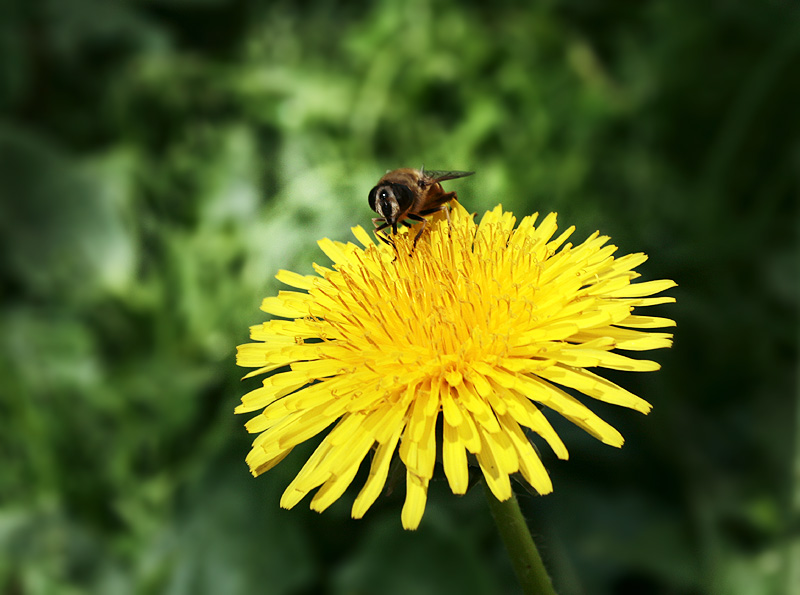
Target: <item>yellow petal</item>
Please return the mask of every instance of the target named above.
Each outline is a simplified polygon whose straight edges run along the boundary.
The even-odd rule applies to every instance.
[[[310,506],[311,509],[321,513],[340,497],[352,482],[359,468],[359,465],[353,465],[345,469],[343,475],[330,477],[319,489],[312,499]]]
[[[462,409],[461,414],[462,412],[463,423],[458,426],[459,438],[469,452],[475,454],[479,452],[481,448],[481,442],[477,426],[472,417],[472,414],[467,411]]]
[[[602,367],[626,371],[654,371],[660,369],[660,365],[652,360],[639,360],[627,357],[613,352],[579,347],[571,347],[551,356],[564,365],[575,367]],[[561,365],[554,368],[561,368]],[[546,375],[546,371],[541,374]]]
[[[392,456],[395,450],[401,434],[401,428],[397,428],[391,438],[386,442],[378,445],[374,455],[370,470],[369,476],[364,486],[353,504],[352,513],[352,518],[361,518],[371,506],[377,498],[385,483],[390,465]]]
[[[297,390],[308,383],[305,378],[298,378],[288,371],[287,373],[277,374],[268,379],[264,380],[262,388],[257,389],[248,393],[242,397],[242,404],[235,409],[236,413],[250,412],[265,407],[274,401]]]
[[[511,442],[518,453],[519,469],[525,480],[541,494],[546,494],[552,492],[552,482],[539,457],[529,441],[525,436],[518,424],[510,416],[503,416],[499,420]]]
[[[483,398],[479,397],[470,383],[462,383],[458,388],[457,399],[468,411],[472,413],[475,420],[485,429],[490,432],[494,432],[499,431],[499,426],[493,412]]]
[[[319,281],[319,277],[313,276],[306,276],[287,270],[279,270],[275,278],[287,285],[300,289],[308,290],[314,287],[315,282]]]
[[[503,398],[506,403],[508,415],[520,424],[529,428],[544,438],[559,459],[568,459],[568,452],[563,442],[547,419],[537,406],[532,403],[530,399],[511,390],[498,387],[502,392]]]
[[[354,226],[356,227],[351,227],[351,231],[358,241],[366,248],[375,245],[368,233],[360,226]]]
[[[512,494],[508,474],[503,471],[497,461],[495,450],[499,448],[492,439],[489,434],[484,432],[480,435],[481,441],[481,451],[476,454],[478,462],[488,486],[497,499],[501,501],[509,499]]]
[[[402,525],[404,529],[411,530],[417,529],[424,513],[427,497],[428,480],[415,474],[410,469],[407,473],[407,491],[405,500],[401,515]]]
[[[652,409],[651,404],[617,385],[587,370],[572,369],[559,366],[553,366],[539,375],[551,381],[580,391],[585,394],[605,402],[630,408],[646,414]]]
[[[268,297],[263,300],[261,306],[261,310],[270,314],[287,318],[298,318],[307,315],[308,311],[307,307],[309,295],[295,292],[287,292],[281,291],[277,297]]]
[[[352,244],[346,244],[333,241],[327,238],[324,238],[318,241],[318,245],[326,255],[336,264],[342,264],[351,263],[353,259],[353,252],[356,247]]]
[[[545,381],[534,378],[528,378],[528,385],[532,390],[527,396],[534,400],[544,399],[546,405],[603,442],[612,446],[621,447],[625,440],[618,431],[600,418],[575,398]]]
[[[672,280],[657,280],[629,285],[627,288],[616,291],[609,294],[612,297],[625,298],[649,296],[664,291],[678,285]]]
[[[452,389],[447,385],[442,386],[441,398],[444,417],[451,426],[456,427],[462,424],[464,420],[460,409],[453,398]]]
[[[290,448],[268,459],[264,457],[265,453],[262,449],[256,448],[251,451],[246,460],[251,469],[251,472],[254,477],[259,475],[271,469],[283,460],[293,450]]]
[[[328,478],[329,474],[316,472],[318,465],[330,451],[331,447],[324,439],[294,479],[285,490],[280,501],[280,507],[287,509],[292,509],[310,491],[325,482]]]
[[[659,317],[649,316],[631,315],[619,323],[617,323],[621,326],[633,328],[658,328],[671,327],[677,325],[674,321],[670,319]]]
[[[412,407],[406,430],[403,436],[399,451],[400,457],[409,469],[423,477],[428,478],[432,476],[436,456],[435,433],[436,420],[438,416],[438,405],[431,415],[426,414],[426,408],[427,402],[425,398],[418,396]]]
[[[459,435],[458,428],[450,424],[445,417],[443,428],[443,463],[444,471],[450,486],[453,493],[458,494],[465,494],[468,486],[469,474],[465,445],[461,440]]]
[[[355,476],[364,458],[373,445],[373,439],[364,432],[353,432],[351,442],[344,446],[332,444],[331,451],[326,458],[319,466],[319,470],[330,476],[315,495],[311,503],[311,508],[319,512],[323,511],[342,495]]]

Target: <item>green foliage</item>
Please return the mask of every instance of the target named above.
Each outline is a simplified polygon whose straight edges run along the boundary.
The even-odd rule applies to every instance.
[[[800,171],[800,15],[790,3],[584,2],[553,0],[532,6],[423,0],[354,4],[323,2],[17,0],[0,8],[0,454],[0,593],[507,593],[517,588],[479,490],[457,499],[436,483],[420,531],[404,533],[399,518],[402,493],[381,498],[364,521],[349,520],[350,493],[321,517],[304,509],[280,511],[277,500],[313,444],[255,481],[243,464],[249,440],[232,410],[252,382],[239,383],[233,348],[247,340],[247,325],[260,323],[259,300],[279,287],[272,277],[280,267],[310,273],[318,238],[350,239],[349,226],[369,225],[368,190],[386,169],[404,166],[476,170],[478,175],[453,183],[466,207],[480,213],[499,202],[520,215],[557,210],[563,227],[575,222],[580,237],[600,228],[624,250],[649,253],[645,276],[676,279],[678,303],[659,312],[678,321],[675,347],[656,356],[665,368],[656,374],[619,380],[656,406],[649,418],[597,404],[597,411],[623,431],[628,443],[620,452],[600,445],[554,419],[572,454],[563,464],[541,448],[556,485],[553,496],[521,499],[561,593],[754,594],[787,592],[786,545],[797,537],[789,502],[800,489],[791,474],[797,403],[797,202]]]

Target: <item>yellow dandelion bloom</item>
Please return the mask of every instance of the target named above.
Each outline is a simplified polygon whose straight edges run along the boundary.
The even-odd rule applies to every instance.
[[[246,460],[254,476],[273,468],[296,446],[333,426],[282,496],[281,507],[290,508],[317,487],[310,508],[321,512],[343,494],[370,453],[369,475],[352,508],[352,517],[361,518],[382,491],[395,450],[406,467],[406,497],[401,517],[404,528],[415,529],[422,518],[439,448],[444,473],[454,494],[464,494],[468,485],[468,461],[473,456],[493,494],[501,501],[512,497],[509,475],[517,473],[541,494],[552,492],[552,483],[528,436],[530,430],[542,437],[560,459],[567,459],[567,449],[541,410],[549,407],[606,444],[621,447],[624,438],[569,391],[647,413],[651,404],[591,371],[594,367],[634,371],[656,371],[658,363],[621,355],[613,350],[640,351],[671,346],[671,334],[649,330],[674,325],[670,319],[632,314],[636,307],[672,302],[670,297],[649,297],[676,285],[667,280],[632,283],[639,275],[632,270],[647,259],[642,253],[616,257],[607,237],[595,233],[577,247],[565,242],[573,231],[572,227],[554,239],[557,215],[551,213],[535,226],[536,215],[525,217],[515,229],[515,217],[498,206],[477,224],[464,208],[454,202],[450,225],[441,217],[435,218],[412,252],[413,231],[395,236],[397,250],[374,241],[360,226],[351,230],[363,247],[323,239],[318,244],[333,263],[332,269],[314,264],[317,276],[280,271],[276,278],[299,291],[282,291],[264,300],[261,309],[277,318],[251,328],[252,342],[238,347],[237,364],[256,368],[249,376],[276,371],[259,388],[245,395],[236,413],[262,411],[246,424],[248,432],[259,433]]]

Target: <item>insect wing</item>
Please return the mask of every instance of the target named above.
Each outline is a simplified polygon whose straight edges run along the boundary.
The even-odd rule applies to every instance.
[[[466,177],[474,174],[476,172],[470,171],[451,171],[430,170],[426,171],[423,171],[423,175],[426,180],[431,183],[437,183],[442,181]]]

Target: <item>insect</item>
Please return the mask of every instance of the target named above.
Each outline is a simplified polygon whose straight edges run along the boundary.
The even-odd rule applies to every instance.
[[[393,234],[397,233],[398,223],[411,227],[407,220],[422,222],[422,226],[415,236],[412,250],[429,224],[425,217],[444,210],[449,224],[450,218],[447,204],[456,197],[456,192],[445,192],[441,185],[442,181],[469,176],[475,172],[455,171],[425,171],[424,167],[419,169],[407,168],[396,169],[385,174],[370,192],[368,197],[370,208],[380,216],[372,219],[376,233],[391,226]],[[393,241],[382,234],[376,234],[384,243],[394,246]]]

